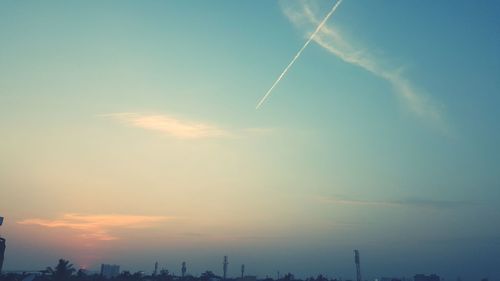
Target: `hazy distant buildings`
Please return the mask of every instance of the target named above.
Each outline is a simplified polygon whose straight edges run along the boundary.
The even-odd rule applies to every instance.
[[[421,274],[416,274],[414,277],[414,281],[440,281],[440,277],[438,275],[434,274],[429,275]]]
[[[120,267],[119,265],[103,264],[101,266],[101,275],[106,278],[113,278],[118,276],[120,272]]]

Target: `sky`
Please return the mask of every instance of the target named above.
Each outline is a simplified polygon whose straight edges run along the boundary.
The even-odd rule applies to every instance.
[[[208,269],[221,275],[223,255],[229,255],[229,276],[238,276],[241,263],[246,265],[246,273],[263,277],[292,271],[298,278],[319,274],[353,280],[355,274],[353,249],[360,250],[363,276],[367,279],[436,273],[450,280],[500,279],[500,123],[500,1],[343,1],[286,73],[258,110],[258,103],[333,6],[336,1],[224,1],[96,1],[24,1],[0,0],[0,215],[5,217],[0,234],[8,240],[4,270],[39,269],[54,265],[61,256],[78,266],[96,270],[101,263],[120,264],[122,269],[152,271],[155,261],[179,275],[181,261],[187,261],[188,273],[196,275]]]

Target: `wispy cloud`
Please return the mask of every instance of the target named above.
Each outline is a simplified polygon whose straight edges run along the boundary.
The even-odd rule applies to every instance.
[[[113,113],[101,115],[103,116],[111,118],[127,125],[153,131],[155,131],[169,135],[176,138],[185,139],[217,138],[224,137],[228,137],[232,136],[232,133],[214,125],[198,122],[189,121],[162,114],[152,114],[130,113]]]
[[[318,199],[322,202],[340,205],[356,205],[363,206],[386,207],[412,207],[430,209],[447,209],[463,207],[472,205],[473,203],[469,201],[436,200],[432,199],[410,198],[398,200],[367,200],[351,199],[347,199],[332,197],[321,197]]]
[[[71,214],[64,214],[61,218],[51,219],[31,218],[20,221],[17,223],[24,225],[32,225],[50,228],[64,228],[76,231],[80,237],[91,240],[97,240],[106,241],[119,239],[119,237],[110,233],[114,230],[123,229],[138,229],[154,227],[160,223],[163,222],[174,219],[173,217],[157,216],[116,215],[86,215],[69,213]]]
[[[437,123],[441,126],[443,121],[440,112],[434,103],[420,92],[401,71],[401,67],[392,68],[386,66],[387,64],[380,59],[376,57],[364,48],[355,45],[344,37],[338,27],[335,27],[326,23],[313,39],[319,45],[345,62],[362,68],[376,76],[385,80],[390,83],[398,97],[405,102],[412,111],[419,116],[433,121]],[[283,10],[293,24],[300,28],[309,28],[316,25],[320,22],[316,15],[317,13],[315,8],[310,1],[301,1],[299,5],[291,6],[287,5]]]
[[[178,118],[170,115],[162,114],[150,114],[131,112],[126,112],[122,113],[116,113],[102,114],[98,116],[109,118],[128,126],[144,129],[180,139],[202,139],[225,138],[233,138],[249,136],[267,135],[274,130],[270,128],[249,128],[234,130],[225,129],[215,125],[203,122],[194,121]]]

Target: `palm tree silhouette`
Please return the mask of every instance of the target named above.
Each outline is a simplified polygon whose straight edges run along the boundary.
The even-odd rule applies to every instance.
[[[52,275],[53,280],[68,280],[71,276],[75,270],[72,263],[71,265],[68,260],[60,259],[59,260],[59,261],[55,268],[47,267],[47,271]]]

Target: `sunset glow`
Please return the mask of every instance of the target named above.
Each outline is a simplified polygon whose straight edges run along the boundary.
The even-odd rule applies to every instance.
[[[124,228],[140,229],[145,228],[151,228],[160,223],[173,219],[173,218],[157,216],[138,216],[116,215],[92,215],[70,214],[64,214],[61,218],[55,219],[45,219],[33,218],[20,221],[18,223],[22,225],[32,225],[41,227],[56,228],[67,228],[75,231],[78,236],[91,240],[102,240],[106,241],[119,239],[119,237],[111,234],[113,230]]]

